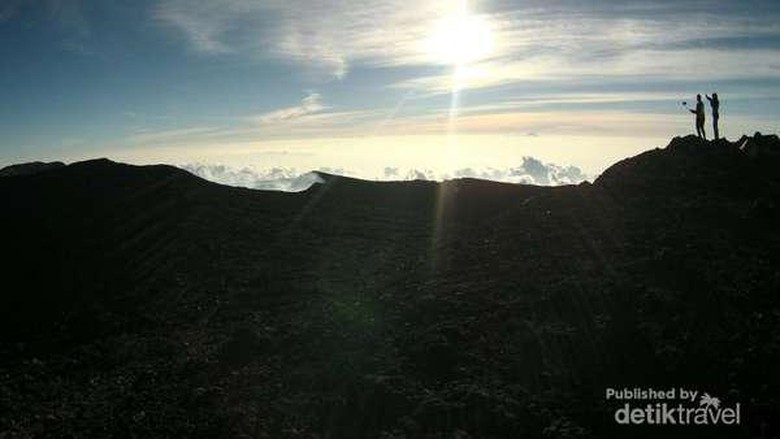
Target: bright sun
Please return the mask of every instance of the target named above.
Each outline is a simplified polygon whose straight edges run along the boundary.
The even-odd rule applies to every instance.
[[[466,13],[461,13],[444,18],[437,22],[433,31],[426,43],[426,50],[428,55],[434,62],[452,65],[464,65],[478,61],[489,56],[493,49],[493,34],[486,19],[479,16]]]

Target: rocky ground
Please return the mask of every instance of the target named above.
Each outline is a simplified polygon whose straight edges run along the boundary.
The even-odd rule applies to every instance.
[[[7,261],[0,271],[0,438],[36,437],[467,438],[541,437],[558,438],[654,437],[777,437],[780,414],[780,270],[780,142],[774,136],[755,136],[734,142],[704,142],[692,137],[674,139],[669,145],[617,163],[592,183],[556,188],[469,181],[376,183],[322,174],[324,182],[298,194],[258,191],[215,185],[168,166],[137,167],[101,160],[0,172],[0,245]],[[678,386],[706,391],[728,405],[743,404],[742,425],[733,427],[627,427],[614,424],[615,403],[605,401],[605,388]]]

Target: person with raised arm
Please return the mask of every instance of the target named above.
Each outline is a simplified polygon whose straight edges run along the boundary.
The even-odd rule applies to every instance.
[[[709,95],[705,95],[709,102],[711,107],[713,120],[714,139],[719,139],[719,129],[718,125],[719,119],[719,107],[720,103],[717,93],[713,93],[711,98]]]
[[[701,98],[701,94],[697,94],[697,101],[695,110],[689,109],[690,112],[696,115],[696,126],[697,136],[705,140],[706,140],[706,134],[704,126],[705,122],[705,116],[704,105]]]

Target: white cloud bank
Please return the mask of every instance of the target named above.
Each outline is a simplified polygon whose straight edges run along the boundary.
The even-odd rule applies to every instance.
[[[522,163],[516,166],[501,169],[492,167],[476,168],[469,167],[457,169],[451,172],[444,172],[428,169],[385,167],[382,174],[374,176],[374,180],[384,181],[417,180],[439,181],[463,178],[473,178],[500,182],[552,186],[581,183],[589,178],[580,168],[573,166],[561,166],[550,163],[545,163],[532,157],[523,157]],[[223,165],[197,163],[181,165],[179,167],[207,180],[222,184],[253,189],[292,192],[304,191],[313,185],[324,182],[316,172],[301,173],[294,168],[279,167],[262,169],[249,167],[239,168]],[[318,170],[331,174],[356,176],[356,173],[341,169],[322,168]]]
[[[191,173],[207,180],[225,185],[255,189],[289,192],[301,192],[315,184],[324,182],[320,176],[313,172],[309,172],[302,174],[297,173],[294,169],[286,168],[275,168],[256,170],[248,167],[238,168],[222,165],[196,164],[179,165],[179,167]]]

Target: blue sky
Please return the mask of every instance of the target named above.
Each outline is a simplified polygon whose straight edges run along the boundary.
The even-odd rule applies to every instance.
[[[693,100],[696,93],[718,92],[722,101],[721,131],[731,139],[752,131],[775,132],[780,108],[780,4],[775,1],[635,1],[293,0],[89,0],[4,0],[0,5],[0,166],[28,160],[77,160],[103,156],[135,163],[214,164],[261,169],[283,169],[292,174],[322,167],[372,179],[398,176],[397,170],[422,170],[436,176],[464,175],[463,169],[511,169],[530,156],[563,166],[574,165],[593,176],[616,160],[665,143],[673,136],[693,132],[693,121],[679,103]]]

